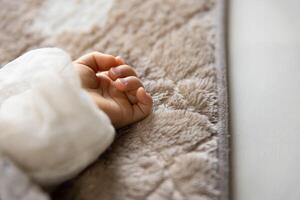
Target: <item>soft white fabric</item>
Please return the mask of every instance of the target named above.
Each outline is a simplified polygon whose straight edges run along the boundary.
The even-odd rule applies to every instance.
[[[34,180],[43,185],[50,185],[57,184],[76,175],[84,168],[93,161],[110,145],[113,140],[115,131],[107,115],[98,108],[80,86],[80,80],[73,68],[70,57],[62,50],[55,48],[46,48],[31,51],[4,66],[0,71],[0,150],[12,159],[31,176]]]

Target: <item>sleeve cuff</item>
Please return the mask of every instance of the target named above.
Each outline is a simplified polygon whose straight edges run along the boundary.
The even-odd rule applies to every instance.
[[[107,115],[99,109],[81,87],[79,78],[75,71],[70,58],[68,54],[61,50],[56,48],[45,48],[31,51],[18,58],[5,66],[0,71],[0,127],[1,131],[0,144],[0,150],[7,155],[29,174],[34,180],[42,185],[53,185],[58,184],[74,176],[96,159],[112,143],[115,133],[115,131]]]

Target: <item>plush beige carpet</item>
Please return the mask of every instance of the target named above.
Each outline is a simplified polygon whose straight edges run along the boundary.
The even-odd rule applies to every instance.
[[[0,0],[1,9],[0,14],[0,63],[4,64],[30,49],[48,46],[57,46],[66,50],[75,58],[86,52],[95,50],[116,55],[121,55],[130,65],[134,66],[144,82],[146,88],[153,96],[155,106],[153,114],[144,120],[131,126],[118,131],[118,135],[111,148],[94,163],[76,178],[60,186],[52,195],[53,199],[75,200],[114,199],[203,199],[208,200],[228,198],[228,153],[227,130],[227,110],[224,47],[224,1],[210,0],[78,0],[71,1],[50,0]]]

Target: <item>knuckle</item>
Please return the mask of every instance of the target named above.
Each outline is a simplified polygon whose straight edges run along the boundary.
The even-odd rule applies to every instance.
[[[128,65],[128,69],[136,76],[137,75],[136,71],[133,67],[129,66]]]
[[[136,82],[141,83],[141,80],[135,76],[130,77]]]
[[[130,69],[131,67],[130,66],[125,64],[126,65],[122,65],[119,67],[126,69]]]
[[[134,68],[128,65],[121,65],[120,68],[122,71],[127,71],[129,73],[134,75],[135,77],[137,74]]]

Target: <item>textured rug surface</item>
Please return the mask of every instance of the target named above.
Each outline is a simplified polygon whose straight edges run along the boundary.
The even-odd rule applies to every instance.
[[[123,57],[130,65],[134,66],[143,80],[147,91],[152,94],[154,101],[154,111],[152,115],[140,122],[118,131],[118,136],[109,150],[77,177],[61,186],[52,194],[52,198],[68,200],[121,199],[228,199],[228,162],[226,85],[223,38],[224,1],[210,0],[78,0],[71,1],[51,0],[0,0],[1,9],[0,14],[0,64],[4,64],[30,49],[48,46],[55,46],[65,49],[75,58],[87,52],[95,50]]]

